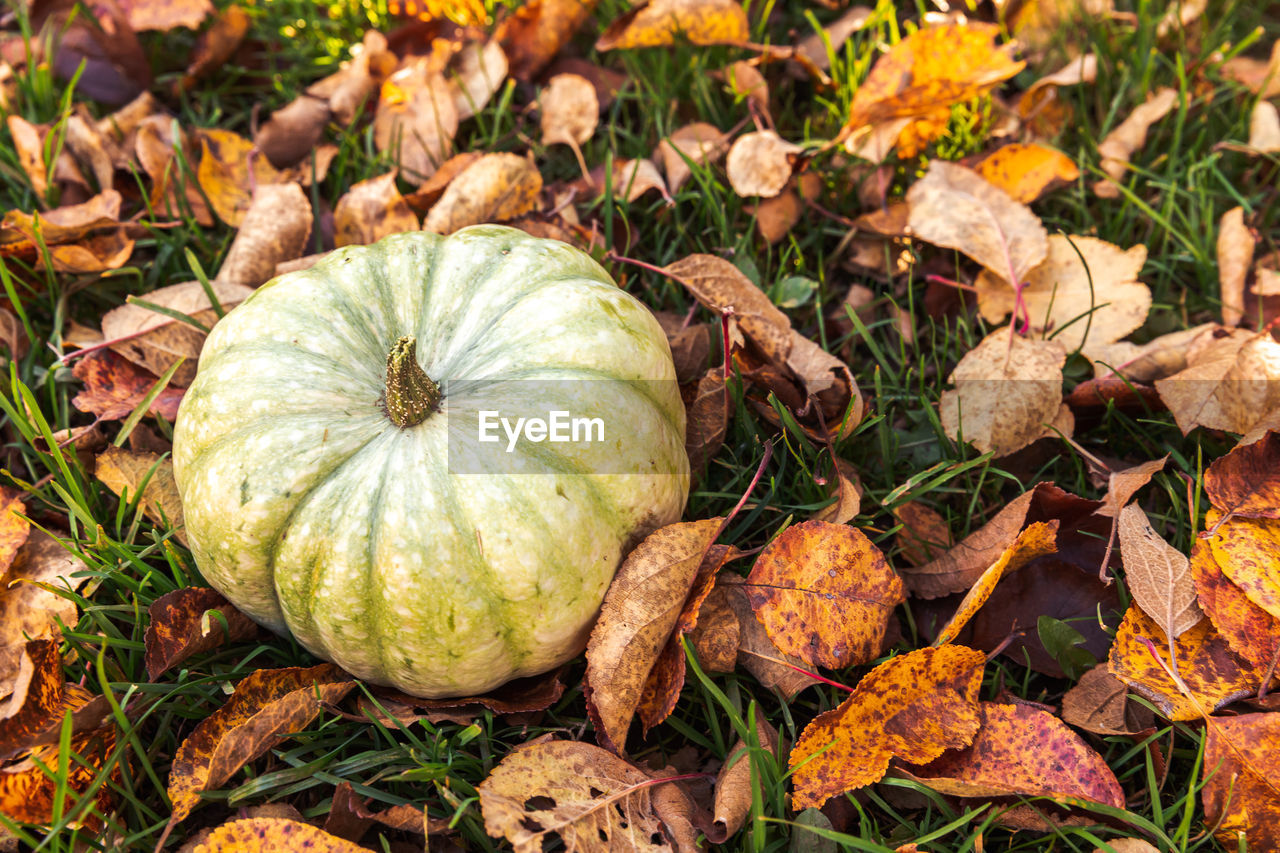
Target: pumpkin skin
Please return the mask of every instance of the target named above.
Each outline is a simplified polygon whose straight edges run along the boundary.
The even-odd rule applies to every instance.
[[[260,288],[212,329],[175,424],[173,459],[191,550],[205,578],[248,616],[362,678],[430,698],[484,692],[513,678],[545,672],[578,654],[624,551],[650,531],[679,518],[688,494],[689,466],[683,445],[685,418],[666,337],[646,307],[616,286],[602,267],[573,247],[500,226],[475,226],[444,238],[424,231],[394,235],[372,246],[339,248],[311,269],[281,276]],[[457,472],[449,467],[450,381],[510,377],[611,380],[586,386],[628,424],[625,436],[558,446],[555,454],[521,459],[535,474]],[[439,409],[415,426],[397,427],[384,404],[388,353],[403,335],[415,335],[418,364],[446,390]],[[511,407],[521,393],[546,394],[545,383],[499,382],[492,409]]]

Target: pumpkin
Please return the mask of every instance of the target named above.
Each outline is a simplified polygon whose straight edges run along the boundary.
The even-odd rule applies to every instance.
[[[679,518],[688,494],[689,467],[683,444],[685,419],[667,339],[647,307],[617,287],[597,262],[571,246],[501,226],[475,226],[444,237],[425,232],[395,234],[371,246],[340,248],[309,269],[280,276],[258,289],[212,329],[175,423],[173,459],[192,554],[205,578],[248,616],[363,679],[429,698],[487,691],[512,678],[546,672],[578,654],[624,552],[650,531]],[[519,445],[474,439],[478,416],[553,409],[602,418],[605,427],[553,445],[526,430]]]

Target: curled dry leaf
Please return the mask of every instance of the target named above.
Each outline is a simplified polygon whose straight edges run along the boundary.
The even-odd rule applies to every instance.
[[[317,145],[322,137],[324,128],[332,114],[327,100],[304,93],[284,107],[275,111],[265,123],[259,127],[254,136],[254,143],[275,168],[283,168],[294,165],[308,155]]]
[[[1156,389],[1185,435],[1198,426],[1243,433],[1280,404],[1280,345],[1269,333],[1254,334],[1243,330],[1229,330],[1220,327],[1207,329],[1194,339],[1187,352],[1187,367],[1173,375],[1155,380]]]
[[[543,145],[562,143],[575,148],[587,142],[593,135],[598,123],[600,107],[595,88],[590,81],[576,74],[557,74],[539,94],[540,119]]]
[[[248,639],[258,633],[257,625],[236,609],[219,592],[208,588],[194,587],[176,590],[160,597],[153,602],[148,611],[149,622],[144,638],[146,671],[151,680],[194,655],[204,653],[227,643]]]
[[[806,36],[796,44],[796,50],[822,71],[830,68],[832,54],[839,56],[842,45],[849,37],[863,28],[872,18],[873,10],[865,6],[851,6],[839,18],[827,25],[819,32]]]
[[[981,725],[970,746],[946,754],[924,766],[910,768],[911,777],[941,793],[962,797],[1032,796],[1049,798],[1067,806],[1083,801],[1123,810],[1125,803],[1124,793],[1105,759],[1054,715],[1028,705],[982,702],[979,710]]]
[[[677,193],[692,175],[690,164],[699,166],[716,162],[728,149],[727,137],[713,125],[702,122],[695,122],[679,129],[660,142],[654,152],[653,159],[662,164],[670,193]]]
[[[743,826],[753,801],[753,790],[759,786],[750,753],[751,745],[740,738],[728,754],[716,780],[713,813],[712,832],[708,832],[708,839],[715,844],[723,843]],[[757,712],[755,742],[760,748],[772,754],[778,746],[778,733],[763,716]]]
[[[331,663],[313,667],[255,671],[239,682],[226,704],[202,720],[178,748],[172,764],[168,792],[173,810],[170,823],[175,824],[184,820],[199,803],[201,792],[220,787],[242,767],[264,753],[292,733],[301,730],[320,713],[322,703],[335,704],[356,686],[352,677]]]
[[[121,420],[128,417],[156,385],[159,379],[111,350],[94,352],[77,362],[73,369],[73,375],[84,383],[84,389],[71,401],[76,409],[93,414],[102,421]],[[184,388],[166,387],[150,404],[148,412],[162,417],[171,422],[176,418],[178,407],[185,392]]]
[[[498,764],[477,788],[486,832],[495,839],[505,837],[517,853],[539,853],[551,835],[558,835],[569,849],[602,849],[624,851],[669,851],[663,824],[654,809],[654,777],[616,756],[590,744],[540,739],[516,748]]]
[[[268,853],[281,850],[306,850],[315,853],[364,853],[368,849],[299,820],[271,817],[251,817],[232,820],[214,829],[194,846],[193,853],[211,853],[234,850],[240,853]]]
[[[1170,112],[1178,102],[1178,92],[1172,88],[1164,87],[1149,94],[1145,102],[1137,107],[1125,120],[1105,137],[1098,147],[1102,169],[1110,178],[1094,184],[1094,193],[1103,198],[1119,198],[1120,192],[1115,182],[1123,176],[1134,153],[1143,147],[1150,127]]]
[[[21,360],[30,350],[30,342],[24,326],[17,316],[6,308],[0,307],[0,346],[7,354],[9,360]],[[6,362],[0,361],[0,367]]]
[[[57,743],[65,714],[72,714],[72,731],[77,732],[100,726],[106,716],[97,709],[88,709],[91,720],[80,710],[91,701],[88,692],[78,685],[65,683],[58,641],[44,639],[27,641],[21,652],[17,675],[12,687],[12,693],[0,705],[0,761],[6,761],[37,746]],[[0,685],[7,691],[11,685]]]
[[[748,41],[750,37],[749,25],[745,11],[735,0],[653,0],[638,6],[611,23],[594,45],[598,51],[669,46],[681,41],[696,45],[729,44]]]
[[[1189,559],[1163,539],[1152,528],[1145,512],[1136,504],[1129,504],[1122,509],[1117,518],[1118,537],[1128,588],[1138,606],[1160,627],[1167,637],[1177,638],[1200,622],[1205,617],[1198,604],[1192,579]]]
[[[1148,250],[1141,244],[1126,250],[1095,237],[1050,235],[1046,259],[1029,272],[1021,292],[1031,332],[1043,333],[1072,351],[1085,347],[1110,344],[1144,325],[1152,302],[1151,291],[1136,279],[1146,260]],[[996,323],[1015,310],[1016,294],[1005,278],[985,270],[976,280],[979,308],[988,321]]]
[[[1260,153],[1266,154],[1280,152],[1280,111],[1275,104],[1265,100],[1259,100],[1255,105],[1251,114],[1249,139],[1248,143],[1249,147]]]
[[[30,522],[24,515],[25,509],[22,499],[25,493],[21,490],[5,486],[0,486],[0,578],[2,578],[15,557],[30,535]]]
[[[420,229],[418,219],[396,187],[396,171],[357,183],[339,200],[334,210],[335,247],[349,245],[369,245],[387,235]]]
[[[610,184],[613,196],[630,204],[651,190],[657,190],[669,205],[675,204],[667,190],[661,175],[652,161],[643,158],[631,160],[614,160]]]
[[[118,733],[113,720],[99,727],[71,734],[68,752],[59,744],[39,747],[21,760],[7,765],[0,772],[0,812],[16,822],[47,826],[73,812],[82,798],[94,791],[92,798],[99,814],[110,814],[113,809],[113,784],[102,784],[103,776],[119,784],[119,764],[108,770],[109,762],[121,761],[114,754]],[[101,825],[97,817],[87,817],[84,824],[91,830]]]
[[[455,85],[455,108],[460,121],[471,118],[484,108],[506,79],[509,67],[507,58],[500,44],[495,39],[484,43],[474,42],[466,45],[452,58],[448,72],[449,77]]]
[[[5,118],[19,163],[38,199],[43,200],[48,192],[47,171],[43,154],[43,145],[39,130],[24,118],[12,113]]]
[[[73,626],[78,622],[78,608],[74,601],[47,590],[43,587],[74,590],[82,586],[87,578],[73,576],[86,570],[85,564],[66,550],[58,540],[40,530],[31,532],[28,539],[0,579],[4,582],[0,589],[0,694],[8,694],[17,675],[28,640],[60,637],[59,624]]]
[[[698,381],[686,403],[687,423],[685,443],[692,471],[700,471],[721,447],[726,432],[729,412],[729,401],[722,369],[710,368]]]
[[[1047,425],[1053,422],[1062,403],[1062,370],[1067,352],[1061,343],[1010,336],[1008,330],[1002,329],[991,334],[961,359],[949,379],[956,387],[943,393],[940,403],[941,419],[948,436],[956,440],[964,439],[983,452],[992,452],[998,457],[1009,455],[1047,434],[1054,434]]]
[[[866,126],[889,119],[921,116],[979,96],[1020,72],[1026,63],[1012,60],[1007,49],[994,45],[1001,29],[997,25],[972,23],[922,28],[903,39],[877,60],[866,80],[858,88],[841,138],[845,138]]]
[[[1204,619],[1175,640],[1177,672],[1192,695],[1187,697],[1167,674],[1165,667],[1172,668],[1168,640],[1159,626],[1133,603],[1117,631],[1108,661],[1109,671],[1150,702],[1169,720],[1178,721],[1197,719],[1256,690],[1261,674],[1246,669],[1208,619]],[[1152,657],[1152,648],[1160,658],[1159,662]]]
[[[251,23],[250,15],[240,5],[232,4],[223,9],[215,19],[213,25],[201,35],[197,42],[186,71],[180,80],[174,84],[175,93],[179,94],[192,88],[196,82],[217,70],[235,53],[247,34]]]
[[[757,616],[778,648],[809,663],[835,669],[868,662],[879,656],[891,611],[905,599],[905,587],[884,556],[864,534],[846,525],[810,520],[788,528],[768,545],[757,559],[744,587]]]
[[[720,584],[711,590],[699,611],[698,624],[689,636],[700,666],[706,672],[728,673],[734,671],[737,662],[742,630],[725,589]]]
[[[255,189],[281,181],[285,178],[266,158],[254,153],[255,147],[253,143],[232,132],[219,129],[206,129],[199,132],[203,152],[196,172],[198,183],[220,219],[231,227],[240,228],[254,199]]]
[[[310,235],[313,217],[310,201],[299,184],[292,182],[258,186],[236,236],[219,270],[218,279],[237,283],[256,288],[273,277],[277,264],[300,257],[303,253]]]
[[[510,220],[536,208],[542,187],[542,176],[530,160],[511,153],[493,153],[484,155],[468,166],[450,183],[424,220],[423,229],[441,234],[448,234],[470,225]]]
[[[388,73],[393,69],[396,57],[387,50],[388,44],[385,36],[375,30],[365,32],[359,51],[353,48],[353,57],[336,72],[309,86],[306,94],[326,101],[332,114],[342,126],[349,126]]]
[[[1079,179],[1079,170],[1072,159],[1061,152],[1036,143],[1012,143],[1002,147],[984,158],[974,167],[976,172],[987,181],[1004,191],[1016,202],[1029,204],[1059,185]]]
[[[531,0],[518,7],[500,23],[495,36],[508,58],[511,76],[523,82],[530,82],[544,66],[560,53],[561,49],[588,18],[596,5],[595,0]]]
[[[1030,271],[1044,261],[1048,253],[1047,233],[1036,215],[973,171],[962,166],[936,159],[931,162],[927,174],[908,189],[909,227],[913,236],[935,245],[960,251],[997,275],[1022,283]]]
[[[1191,570],[1199,603],[1218,631],[1226,640],[1232,651],[1262,672],[1268,671],[1280,650],[1280,620],[1252,602],[1242,589],[1227,578],[1217,563],[1207,542],[1198,539],[1193,546],[1190,560]]]
[[[1256,518],[1280,518],[1280,431],[1269,431],[1259,440],[1251,444],[1238,446],[1212,462],[1205,474],[1204,488],[1213,506],[1226,515]]]
[[[1145,708],[1128,700],[1128,686],[1110,673],[1105,662],[1085,672],[1076,684],[1063,695],[1061,714],[1063,720],[1072,725],[1100,735],[1126,735],[1136,733],[1149,725],[1151,715]]]
[[[1221,70],[1223,76],[1241,84],[1262,99],[1270,99],[1280,95],[1280,39],[1273,43],[1269,59],[1262,60],[1247,56],[1235,56],[1222,63]]]
[[[769,87],[764,77],[754,65],[747,61],[740,60],[733,63],[716,75],[723,77],[731,94],[737,99],[745,99],[751,107],[754,114],[763,118],[767,124],[773,125],[769,107]]]
[[[1244,318],[1244,300],[1246,279],[1252,262],[1256,244],[1255,238],[1245,224],[1243,207],[1237,206],[1223,214],[1219,221],[1219,229],[1216,245],[1223,324],[1229,327],[1238,326]]]
[[[1038,557],[1056,552],[1059,523],[1056,519],[1049,522],[1035,522],[1026,527],[979,578],[961,601],[952,617],[936,636],[933,644],[937,646],[954,641],[961,629],[992,595],[996,585],[1005,574],[1016,571]]]
[[[382,84],[374,121],[374,142],[380,152],[390,153],[404,178],[414,184],[422,184],[452,152],[452,140],[458,129],[459,118],[455,102],[454,87],[437,71],[430,69],[428,59],[419,58],[394,73]]]
[[[1215,837],[1227,848],[1245,847],[1258,851],[1280,849],[1280,793],[1275,780],[1275,754],[1280,745],[1280,716],[1273,713],[1256,713],[1230,717],[1217,717],[1207,722],[1206,730],[1202,796],[1207,824],[1214,828]]]
[[[616,752],[623,753],[630,723],[642,698],[643,689],[680,616],[699,569],[721,528],[722,518],[670,524],[647,536],[625,559],[606,594],[600,616],[588,640],[586,677],[588,706],[602,744]]]
[[[846,524],[859,514],[861,506],[861,500],[864,490],[857,472],[852,463],[838,457],[834,461],[834,472],[828,489],[834,498],[832,503],[815,512],[811,517],[815,520],[840,525]]]
[[[799,146],[784,140],[771,130],[749,132],[738,138],[729,150],[726,167],[731,186],[738,195],[743,197],[756,196],[771,198],[778,195],[783,189],[791,176],[794,157],[803,149]]]
[[[808,674],[803,661],[778,649],[754,613],[745,591],[742,579],[734,574],[719,578],[717,588],[723,591],[727,603],[735,616],[738,629],[738,642],[737,659],[765,688],[778,690],[788,701],[805,688],[820,682]]]
[[[131,451],[116,447],[110,447],[97,457],[94,473],[96,477],[123,501],[132,502],[136,500],[143,513],[158,526],[176,528],[178,540],[186,544],[186,537],[183,531],[183,510],[173,473],[172,460],[153,453]]]
[[[105,341],[110,342],[112,350],[157,375],[165,374],[179,358],[186,359],[170,380],[177,386],[188,386],[195,377],[197,362],[206,334],[195,327],[179,321],[170,315],[131,301],[111,310],[102,317],[102,330]],[[217,322],[218,317],[201,282],[191,281],[162,288],[137,297],[143,302],[178,312],[209,328]],[[224,312],[236,306],[252,293],[251,289],[235,282],[213,281],[210,286]]]
[[[688,289],[699,303],[718,314],[730,312],[746,334],[773,363],[785,363],[791,350],[792,332],[789,320],[758,287],[730,262],[712,255],[694,253],[663,268],[665,272]]]
[[[831,797],[881,780],[894,756],[910,763],[927,763],[950,749],[959,749],[971,743],[980,726],[978,695],[985,659],[982,652],[960,646],[949,645],[922,649],[892,658],[867,674],[841,706],[818,716],[803,731],[789,758],[794,783],[793,808],[820,806]]]
[[[1108,489],[1101,506],[1096,511],[1097,515],[1115,518],[1135,494],[1149,483],[1154,474],[1162,470],[1170,457],[1167,454],[1159,459],[1150,461],[1118,471],[1108,472]]]

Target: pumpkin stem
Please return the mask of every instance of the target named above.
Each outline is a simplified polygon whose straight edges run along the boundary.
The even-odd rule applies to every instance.
[[[416,361],[416,337],[407,335],[401,337],[392,347],[387,358],[386,387],[384,401],[387,414],[396,425],[403,429],[419,424],[437,409],[442,395],[438,385],[430,378]]]

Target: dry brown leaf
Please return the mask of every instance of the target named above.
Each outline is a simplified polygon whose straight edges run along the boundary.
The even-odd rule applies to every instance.
[[[1259,606],[1238,586],[1226,576],[1214,557],[1210,543],[1198,538],[1192,548],[1191,569],[1200,605],[1233,651],[1260,671],[1265,672],[1280,653],[1280,620]]]
[[[740,60],[731,64],[716,75],[722,76],[735,99],[745,99],[751,107],[754,114],[760,116],[769,126],[773,123],[769,108],[769,86],[761,72],[749,61]]]
[[[840,458],[835,458],[833,483],[829,489],[835,499],[831,504],[813,513],[812,519],[839,525],[847,524],[860,513],[861,501],[864,490],[857,472],[852,463]]]
[[[11,113],[5,118],[19,163],[41,205],[48,191],[47,170],[44,160],[41,134],[37,128],[20,116]]]
[[[396,186],[396,171],[357,183],[339,200],[334,210],[334,238],[336,247],[348,245],[367,245],[391,234],[418,230],[420,226],[417,218]]]
[[[789,320],[758,287],[728,261],[712,255],[693,254],[664,267],[665,272],[688,289],[698,302],[717,314],[729,311],[753,342],[775,363],[784,363],[791,349],[792,333]]]
[[[234,608],[219,592],[208,588],[194,587],[176,590],[161,596],[152,603],[148,612],[149,623],[145,635],[145,667],[149,678],[153,681],[161,674],[194,655],[209,651],[226,643],[248,639],[258,633],[258,625]]]
[[[1273,42],[1269,60],[1261,60],[1246,56],[1235,56],[1222,63],[1221,70],[1222,75],[1241,84],[1261,99],[1270,99],[1280,95],[1280,40]]]
[[[1002,190],[1019,203],[1029,204],[1059,185],[1077,180],[1080,172],[1073,160],[1061,152],[1035,143],[1010,143],[983,158],[974,168],[979,175]]]
[[[713,458],[723,442],[727,427],[729,401],[722,369],[711,368],[699,379],[686,403],[687,414],[686,447],[692,471],[701,472],[708,461]]]
[[[452,59],[447,74],[455,86],[455,109],[460,121],[470,118],[484,108],[506,79],[508,71],[507,57],[499,43],[495,39],[483,43],[475,42],[463,46]]]
[[[1136,492],[1147,485],[1155,474],[1164,468],[1169,457],[1167,453],[1164,457],[1117,471],[1108,471],[1108,489],[1101,506],[1095,511],[1097,515],[1114,518],[1125,507]]]
[[[11,311],[6,308],[0,307],[0,348],[7,352],[8,360],[21,360],[30,350],[30,342],[24,326],[19,318]],[[4,366],[6,362],[0,359],[0,366]]]
[[[87,576],[73,577],[76,573],[85,572],[87,568],[83,562],[66,550],[58,540],[41,530],[34,530],[15,556],[6,573],[0,576],[3,581],[0,591],[0,695],[9,695],[20,668],[27,641],[60,637],[60,625],[75,626],[78,620],[78,608],[74,601],[43,588],[76,590],[86,582]]]
[[[1259,152],[1264,153],[1273,153],[1280,152],[1280,111],[1275,104],[1265,100],[1259,100],[1255,105],[1251,114],[1250,127],[1249,146]]]
[[[285,850],[304,850],[310,853],[365,853],[367,848],[332,834],[303,821],[281,817],[255,816],[230,820],[208,832],[192,849],[190,853],[216,853],[220,851],[235,851],[239,853],[268,853]]]
[[[175,93],[179,94],[192,88],[196,82],[220,68],[235,52],[247,34],[251,23],[250,15],[240,5],[232,4],[221,11],[210,28],[198,39],[185,73],[174,85]]]
[[[1089,345],[1083,353],[1094,362],[1095,377],[1103,378],[1119,374],[1137,383],[1147,383],[1176,374],[1187,367],[1187,352],[1193,341],[1203,333],[1214,328],[1214,324],[1206,323],[1184,330],[1180,330],[1156,337],[1145,344],[1139,345],[1128,342],[1120,342],[1104,345]]]
[[[72,374],[86,386],[71,402],[77,409],[96,415],[99,420],[108,421],[126,419],[156,385],[158,378],[110,350],[94,352],[77,362]],[[149,413],[161,415],[170,422],[174,420],[185,389],[170,387],[165,388],[150,404]]]
[[[745,11],[735,0],[653,0],[634,8],[610,24],[594,45],[598,51],[669,46],[683,40],[695,45],[729,44],[748,41],[750,37],[749,25]]]
[[[325,100],[334,116],[341,125],[348,126],[353,122],[358,111],[368,106],[367,102],[394,65],[395,57],[387,50],[388,44],[385,36],[375,30],[370,30],[365,33],[358,53],[353,49],[354,56],[336,72],[309,86],[306,91],[308,95]]]
[[[1280,717],[1273,713],[1256,713],[1208,720],[1206,727],[1202,796],[1206,823],[1213,828],[1216,838],[1227,848],[1267,851],[1280,848],[1280,793],[1275,774],[1275,754],[1280,741]]]
[[[126,166],[131,164],[122,151],[108,151],[115,147],[91,121],[87,115],[78,112],[68,115],[64,126],[65,132],[64,143],[66,147],[82,165],[87,165],[99,188],[104,190],[113,188],[115,167],[118,161]]]
[[[567,850],[670,851],[662,821],[655,812],[653,777],[611,753],[589,744],[542,739],[517,747],[501,761],[477,788],[486,832],[495,839],[505,837],[517,853],[540,853],[553,834],[560,836]]]
[[[1145,839],[1132,837],[1114,838],[1107,839],[1105,847],[1096,847],[1092,853],[1160,853],[1159,849]]]
[[[1048,253],[1047,233],[1036,215],[971,170],[955,164],[934,159],[924,177],[913,184],[906,195],[910,210],[908,223],[913,236],[932,244],[960,251],[1005,280],[1024,281],[1030,271],[1044,261]]]
[[[901,524],[896,539],[903,558],[913,566],[923,566],[951,548],[954,543],[946,520],[935,510],[919,501],[911,500],[900,505],[892,510],[892,514]],[[909,580],[914,575],[909,569],[905,574]],[[909,587],[914,585],[908,580]]]
[[[278,263],[300,257],[305,249],[311,230],[313,216],[310,201],[298,183],[268,184],[258,187],[240,225],[239,230],[219,270],[218,279],[235,282],[251,287],[257,287],[273,277]]]
[[[878,548],[862,533],[846,525],[811,520],[787,528],[760,553],[744,587],[757,616],[777,648],[810,664],[834,669],[866,663],[879,656],[892,610],[905,599],[905,586]]]
[[[431,176],[439,165],[451,155],[453,138],[458,128],[459,118],[455,102],[454,88],[440,72],[431,69],[428,59],[420,57],[394,73],[382,84],[374,121],[374,143],[380,152],[390,153],[405,179],[414,184],[421,184]]]
[[[642,697],[643,689],[679,618],[695,578],[722,525],[722,518],[670,524],[649,535],[626,557],[604,599],[601,614],[588,640],[586,677],[588,706],[602,744],[620,754],[624,753],[627,733]]]
[[[669,205],[674,203],[666,188],[665,183],[653,162],[647,159],[640,158],[632,160],[614,159],[610,184],[613,196],[630,204],[651,190],[657,190]]]
[[[166,32],[178,27],[197,29],[214,9],[210,0],[117,0],[121,8],[126,12],[129,25],[136,32],[155,30]]]
[[[727,137],[713,125],[702,122],[695,122],[678,129],[659,143],[653,155],[653,160],[662,164],[670,193],[677,193],[692,175],[689,163],[698,166],[716,162],[728,149]]]
[[[530,160],[511,153],[486,154],[468,166],[449,184],[440,198],[428,213],[422,229],[441,234],[448,234],[470,225],[511,220],[536,208],[542,187],[542,176]]]
[[[539,95],[540,119],[543,145],[562,143],[574,148],[590,140],[597,126],[600,108],[595,88],[590,81],[576,74],[559,74],[552,78]]]
[[[1188,557],[1170,545],[1152,528],[1145,512],[1136,503],[1126,505],[1117,518],[1118,536],[1128,588],[1134,600],[1161,628],[1168,637],[1177,638],[1200,622],[1204,615],[1198,605]]]
[[[753,800],[753,789],[758,787],[760,783],[753,769],[749,744],[740,738],[728,754],[716,779],[713,809],[713,832],[708,834],[708,839],[715,844],[723,843],[744,825]],[[778,733],[757,709],[755,741],[761,749],[773,754],[778,744]]]
[[[719,579],[717,589],[723,589],[729,607],[735,615],[739,631],[737,660],[766,688],[779,691],[788,701],[806,687],[820,683],[808,673],[803,660],[780,651],[773,643],[764,627],[756,617],[743,587],[744,580],[736,575],[728,575]]]
[[[136,500],[145,515],[157,525],[175,529],[177,538],[185,545],[187,536],[183,530],[183,514],[182,505],[174,479],[172,461],[155,453],[137,452],[115,447],[110,447],[97,457],[94,475],[123,501],[132,502]],[[137,499],[141,488],[141,500]]]
[[[744,134],[734,142],[728,153],[726,168],[731,186],[738,195],[743,197],[756,196],[770,198],[779,194],[791,176],[793,157],[803,149],[799,146],[784,140],[773,131],[765,130]]]
[[[1105,137],[1098,147],[1101,169],[1111,178],[1094,183],[1094,193],[1102,198],[1119,198],[1120,192],[1116,182],[1123,176],[1134,153],[1144,147],[1149,127],[1166,115],[1177,105],[1179,98],[1178,92],[1172,88],[1164,87],[1149,94],[1145,102],[1134,109],[1128,117]]]
[[[178,386],[188,386],[195,377],[197,362],[205,337],[205,333],[168,315],[139,304],[131,304],[122,305],[107,312],[102,319],[103,338],[111,343],[112,350],[157,375],[163,375],[180,357],[186,360],[174,374],[171,381]],[[169,286],[138,296],[139,300],[184,314],[207,328],[216,324],[218,317],[202,284],[196,280]],[[211,288],[221,308],[226,311],[236,306],[252,293],[251,288],[233,282],[213,281]]]
[[[1150,720],[1139,720],[1145,710],[1146,718],[1152,715],[1141,706],[1128,700],[1128,686],[1109,672],[1107,663],[1101,663],[1084,673],[1076,684],[1063,695],[1061,715],[1065,722],[1096,734],[1109,735],[1133,734],[1146,727]]]
[[[254,136],[254,143],[276,169],[294,165],[308,155],[321,140],[324,128],[332,114],[327,100],[304,93],[288,104],[272,113],[268,120],[260,126]]]
[[[40,747],[22,759],[0,768],[0,810],[10,819],[23,823],[47,826],[73,813],[82,797],[90,796],[98,814],[111,814],[114,807],[113,785],[119,783],[119,764],[111,770],[109,762],[120,761],[113,755],[118,734],[113,720],[100,727],[72,734],[68,751],[60,743]],[[91,815],[82,821],[90,833],[101,828],[100,820]],[[112,784],[101,784],[104,777],[110,779]]]
[[[1256,241],[1249,228],[1245,225],[1243,207],[1238,206],[1223,214],[1219,221],[1219,231],[1216,244],[1223,324],[1230,327],[1238,326],[1244,318],[1244,291],[1249,268],[1252,264]]]
[[[823,70],[828,70],[831,64],[828,44],[831,52],[838,56],[842,46],[851,35],[865,27],[872,17],[873,10],[865,6],[851,6],[837,19],[823,28],[820,32],[809,35],[799,41],[796,45],[797,51],[807,57],[814,65]]]
[[[736,669],[741,633],[741,627],[724,588],[718,584],[711,591],[700,609],[697,627],[688,635],[700,665],[705,672],[729,673]]]
[[[555,57],[591,13],[595,5],[594,0],[531,0],[517,8],[501,22],[495,35],[509,59],[511,76],[523,82],[530,82],[542,68]]]
[[[997,458],[1011,454],[1050,432],[1046,425],[1054,422],[1062,403],[1062,370],[1067,352],[1060,342],[1032,340],[1010,335],[1006,328],[992,333],[960,360],[949,379],[956,387],[943,393],[940,403],[940,416],[948,436],[956,440],[964,439],[983,452],[993,452]]]
[[[1069,351],[1112,343],[1138,329],[1145,323],[1152,301],[1151,291],[1136,278],[1147,260],[1147,248],[1140,244],[1126,250],[1098,238],[1055,234],[1048,237],[1048,254],[1044,261],[1028,273],[1022,292],[1031,331],[1059,341]],[[1004,275],[984,270],[975,283],[980,311],[989,322],[998,323],[1015,309],[1016,294]]]
[[[22,499],[25,493],[21,490],[6,486],[0,486],[0,580],[2,580],[13,560],[30,535],[31,523],[25,516],[25,509]]]
[[[1168,406],[1182,432],[1186,434],[1197,426],[1245,433],[1261,418],[1280,405],[1280,346],[1269,333],[1254,334],[1241,329],[1231,331],[1220,327],[1202,332],[1193,342],[1187,356],[1188,367],[1172,376],[1156,380],[1155,385],[1162,401]]]

